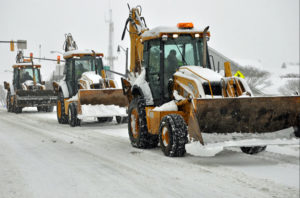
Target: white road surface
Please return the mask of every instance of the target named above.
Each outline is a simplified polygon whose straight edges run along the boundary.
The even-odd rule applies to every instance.
[[[118,125],[115,121],[107,123],[84,122],[81,127],[72,128],[68,125],[57,124],[56,113],[39,113],[26,108],[22,114],[7,113],[5,109],[0,109],[0,198],[63,198],[116,197],[193,197],[216,198],[220,197],[253,198],[299,197],[299,145],[279,146],[271,146],[264,152],[257,155],[247,155],[241,152],[238,148],[226,149],[214,156],[208,157],[194,156],[188,152],[184,158],[173,158],[165,157],[159,148],[146,150],[133,148],[130,144],[128,137],[126,124]]]

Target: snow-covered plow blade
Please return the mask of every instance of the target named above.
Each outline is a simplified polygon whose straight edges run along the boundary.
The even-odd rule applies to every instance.
[[[16,102],[18,107],[27,107],[46,106],[52,106],[56,105],[57,96],[55,92],[52,90],[18,90],[16,93]]]
[[[274,132],[291,127],[300,127],[300,96],[289,96],[287,97],[258,97],[236,98],[208,99],[192,99],[193,110],[189,122],[189,131],[191,136],[203,142],[201,133],[221,133],[223,134],[236,132],[239,133],[253,133],[257,134],[262,133],[269,133]]]
[[[114,105],[122,107],[127,107],[128,105],[128,100],[126,96],[124,96],[123,91],[122,89],[92,89],[88,90],[79,90],[78,95],[79,93],[79,100],[81,105],[107,105]]]

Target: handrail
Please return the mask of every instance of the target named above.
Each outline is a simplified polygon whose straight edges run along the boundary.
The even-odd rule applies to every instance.
[[[180,67],[179,70],[182,69],[186,69],[194,74],[198,76],[204,80],[206,80],[208,82],[211,94],[211,95],[213,99],[213,94],[210,82],[209,80],[201,76],[195,72],[190,69],[186,67]]]

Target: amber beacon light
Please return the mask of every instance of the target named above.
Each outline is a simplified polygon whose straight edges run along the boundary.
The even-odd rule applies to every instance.
[[[192,29],[194,27],[193,23],[178,23],[177,26],[178,28],[183,29]]]

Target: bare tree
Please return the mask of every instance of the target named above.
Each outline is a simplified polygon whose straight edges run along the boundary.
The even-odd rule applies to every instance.
[[[245,79],[247,82],[250,88],[255,95],[263,95],[263,89],[271,85],[272,84],[269,78],[270,77],[270,73],[267,71],[258,69],[254,67],[249,66],[247,67],[239,67],[238,69],[245,75]]]
[[[300,91],[300,79],[291,79],[286,82],[284,86],[282,86],[279,88],[279,92],[284,95],[299,95]]]

